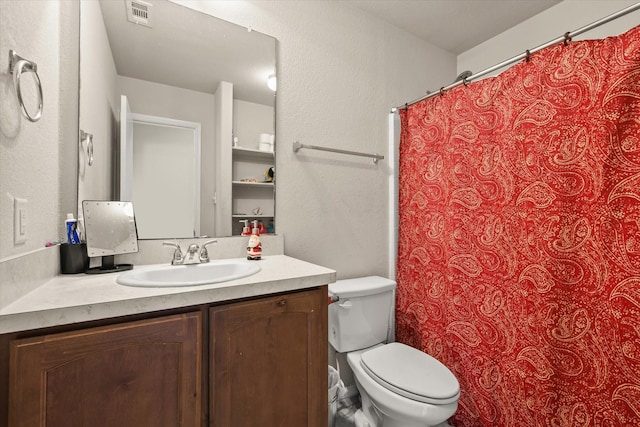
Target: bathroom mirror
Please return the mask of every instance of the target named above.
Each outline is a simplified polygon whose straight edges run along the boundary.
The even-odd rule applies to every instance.
[[[151,190],[162,196],[164,207],[152,210],[155,223],[182,223],[183,227],[170,227],[147,235],[146,215],[137,217],[140,238],[185,238],[201,236],[231,236],[233,196],[232,184],[233,140],[242,148],[257,151],[259,147],[259,134],[275,134],[275,92],[267,86],[268,77],[276,75],[276,40],[272,37],[216,18],[204,12],[168,0],[146,0],[138,3],[125,0],[80,1],[80,107],[79,132],[92,138],[79,138],[78,200],[131,200],[137,206],[136,200],[121,192],[122,187],[135,190],[135,171],[129,170],[127,151],[134,152],[123,140],[121,128],[121,95],[126,96],[132,116],[154,117],[158,120],[195,123],[200,126],[200,142],[192,160],[173,164],[163,149],[151,147],[145,150],[145,164],[164,164],[162,171],[169,181],[193,196],[187,207],[182,197],[169,198],[167,183],[157,183]],[[194,182],[194,162],[199,162],[199,182]],[[207,2],[190,2],[203,10],[212,5]],[[128,176],[134,177],[133,185],[121,182]]]
[[[132,264],[114,264],[114,255],[138,252],[136,224],[133,206],[132,202],[110,201],[82,201],[87,252],[89,257],[102,257],[102,263],[100,267],[90,268],[87,273],[92,274],[114,272],[132,269]]]

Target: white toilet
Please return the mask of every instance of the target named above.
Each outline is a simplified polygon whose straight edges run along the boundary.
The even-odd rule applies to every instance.
[[[395,281],[375,276],[340,281],[329,285],[329,294],[335,302],[329,305],[329,342],[338,353],[347,353],[348,364],[352,371],[362,402],[362,413],[356,414],[357,425],[373,427],[423,427],[440,425],[456,412],[460,392],[459,383],[453,374],[438,360],[416,349],[394,341],[395,315]],[[346,368],[341,366],[341,372]]]

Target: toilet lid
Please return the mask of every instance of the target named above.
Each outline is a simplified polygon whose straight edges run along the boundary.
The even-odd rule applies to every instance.
[[[453,374],[440,362],[431,356],[416,349],[403,344],[394,342],[373,349],[365,352],[361,355],[361,363],[366,372],[377,382],[386,388],[408,398],[422,402],[437,404],[445,404],[457,401],[460,393],[459,383]]]

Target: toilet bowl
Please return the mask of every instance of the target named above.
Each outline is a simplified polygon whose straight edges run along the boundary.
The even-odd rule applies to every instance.
[[[434,426],[445,421],[456,412],[460,393],[458,382],[450,371],[435,359],[417,350],[399,343],[384,344],[385,350],[393,346],[404,346],[400,350],[408,349],[416,352],[419,356],[408,360],[399,355],[394,358],[390,351],[386,362],[390,370],[381,375],[392,375],[391,383],[371,372],[363,360],[363,356],[370,355],[380,347],[350,352],[347,356],[347,360],[353,372],[361,396],[363,411],[371,426],[398,427],[417,427]],[[413,381],[403,382],[409,379],[403,374],[411,374],[413,365],[411,362],[421,362],[414,373]],[[429,382],[423,380],[433,375]],[[422,360],[417,360],[422,356],[427,356]],[[383,360],[381,355],[379,362]]]
[[[394,342],[395,282],[379,277],[368,277],[356,279],[341,280],[329,286],[329,293],[336,302],[329,306],[329,342],[338,353],[346,353],[347,367],[342,366],[339,370],[350,369],[361,397],[364,422],[360,424],[367,427],[422,427],[435,426],[445,421],[456,412],[460,392],[459,383],[455,377],[441,362],[421,351],[401,343]]]

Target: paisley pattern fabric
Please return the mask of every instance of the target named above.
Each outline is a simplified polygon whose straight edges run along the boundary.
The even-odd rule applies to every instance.
[[[434,356],[451,369],[461,384],[460,408],[450,421],[454,426],[596,426],[601,427],[640,426],[640,26],[620,36],[551,46],[497,76],[464,86],[401,110],[399,255],[397,269],[397,339]]]

